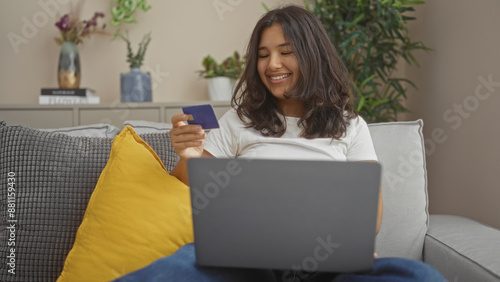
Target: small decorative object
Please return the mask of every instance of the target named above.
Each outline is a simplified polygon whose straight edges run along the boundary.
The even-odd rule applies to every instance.
[[[151,78],[150,73],[142,73],[140,69],[142,65],[147,47],[151,40],[150,32],[145,35],[139,45],[138,51],[134,56],[127,31],[124,37],[122,29],[123,24],[136,23],[135,14],[137,10],[148,11],[151,7],[146,0],[111,0],[111,16],[110,25],[118,27],[113,38],[121,38],[127,43],[127,61],[130,67],[130,73],[121,74],[120,86],[121,102],[152,102],[152,96]]]
[[[210,101],[227,101],[231,100],[236,80],[241,76],[244,66],[244,62],[236,50],[231,57],[226,58],[221,64],[218,64],[214,58],[209,55],[203,59],[202,64],[205,70],[198,71],[200,76],[207,78],[207,83]]]
[[[127,44],[127,61],[129,64],[130,72],[121,75],[120,86],[121,98],[121,102],[152,102],[152,96],[151,77],[149,72],[145,73],[141,72],[140,68],[142,65],[147,48],[151,40],[150,33],[147,33],[143,38],[139,45],[138,52],[134,55],[128,35],[127,36],[119,35]]]
[[[80,64],[78,48],[76,43],[68,41],[62,42],[61,49],[59,58],[58,71],[58,82],[59,88],[74,89],[79,88],[80,84]]]
[[[90,20],[81,21],[74,11],[62,16],[56,24],[60,32],[61,37],[56,37],[55,40],[61,47],[58,68],[58,80],[59,88],[65,88],[70,89],[75,88],[79,88],[81,76],[79,54],[77,44],[81,43],[83,39],[93,33],[103,32],[106,24],[102,25],[102,28],[98,28],[97,20],[101,17],[105,17],[103,13],[96,12]]]

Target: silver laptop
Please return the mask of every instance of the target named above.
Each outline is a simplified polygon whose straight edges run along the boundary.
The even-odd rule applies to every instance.
[[[334,272],[364,272],[372,270],[376,227],[376,222],[381,170],[379,163],[356,162],[227,159],[201,158],[188,160],[188,172],[191,191],[196,257],[197,263],[203,266],[214,266],[275,269],[313,272],[317,271]]]

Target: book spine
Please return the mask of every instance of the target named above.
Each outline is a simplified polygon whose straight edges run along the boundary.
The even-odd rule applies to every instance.
[[[83,97],[92,95],[92,91],[91,91],[87,89],[42,89],[41,91],[41,95],[45,95],[50,96],[54,95],[63,96],[79,96]]]
[[[96,96],[92,97],[64,96],[60,95],[54,95],[50,96],[46,95],[48,96],[39,96],[39,104],[46,104],[44,105],[53,104],[99,104],[100,102],[100,97]]]

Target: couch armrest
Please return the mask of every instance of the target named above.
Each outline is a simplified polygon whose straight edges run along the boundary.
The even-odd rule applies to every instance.
[[[500,230],[485,225],[464,217],[447,215],[430,215],[430,225],[424,243],[424,261],[437,269],[451,282],[468,281],[500,281]]]

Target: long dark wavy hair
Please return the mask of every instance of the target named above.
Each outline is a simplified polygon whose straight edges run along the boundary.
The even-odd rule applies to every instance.
[[[304,105],[304,110],[298,122],[303,129],[301,137],[308,138],[331,137],[337,140],[343,136],[349,124],[349,120],[358,116],[351,104],[352,81],[346,68],[333,45],[329,40],[327,34],[320,21],[312,13],[300,7],[292,5],[272,10],[263,15],[254,28],[246,52],[245,68],[240,80],[236,86],[232,100],[232,106],[236,108],[237,114],[247,127],[260,131],[263,136],[281,137],[286,130],[286,122],[280,117],[281,111],[278,101],[266,87],[261,80],[257,69],[258,49],[263,30],[275,24],[280,24],[286,39],[290,44],[297,59],[300,71],[299,77],[295,88],[285,95],[286,98],[295,98]]]

